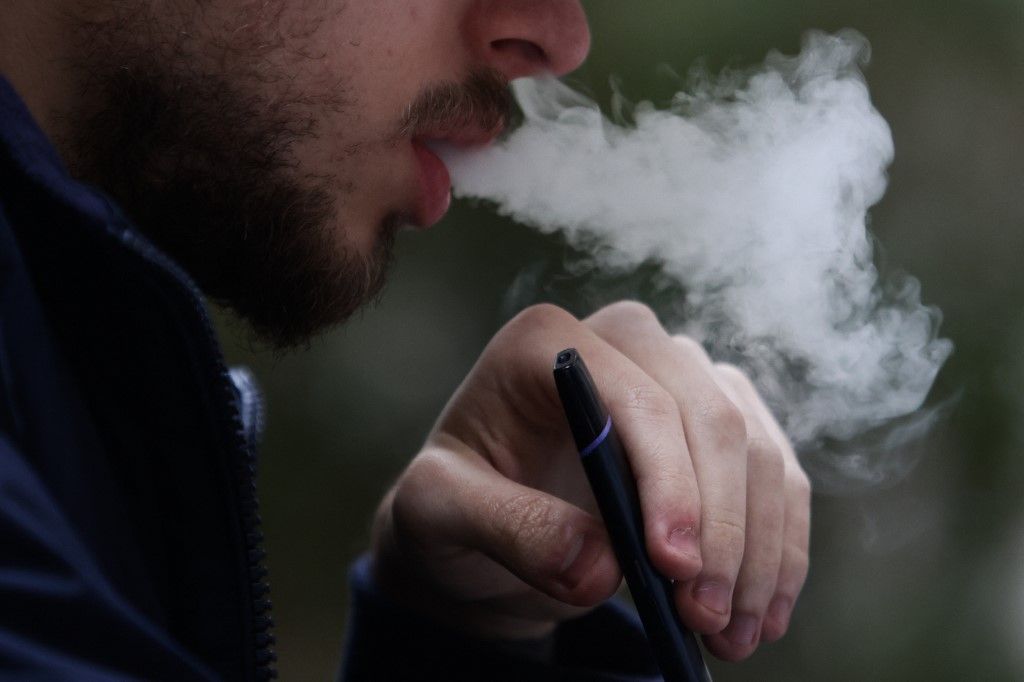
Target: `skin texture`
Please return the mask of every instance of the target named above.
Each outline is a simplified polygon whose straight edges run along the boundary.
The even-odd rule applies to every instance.
[[[144,231],[192,273],[207,294],[233,307],[276,346],[293,345],[345,317],[380,290],[394,230],[423,215],[421,173],[414,140],[443,140],[479,144],[498,132],[506,119],[508,79],[548,72],[565,75],[585,59],[591,37],[577,0],[121,0],[7,0],[0,12],[0,65],[75,172],[115,196]],[[528,309],[498,333],[446,408],[424,446],[379,506],[374,533],[375,568],[382,586],[408,605],[474,634],[505,638],[538,637],[610,596],[622,581],[560,410],[550,369],[555,352],[572,345],[581,350],[612,413],[638,479],[649,551],[658,569],[676,581],[676,599],[683,619],[721,659],[739,660],[784,634],[807,573],[810,486],[787,440],[747,379],[735,368],[715,365],[694,340],[668,335],[648,308],[629,302],[613,305],[582,321],[550,305]]]
[[[607,599],[621,584],[621,576],[561,411],[551,372],[552,359],[564,347],[575,346],[586,359],[619,432],[638,482],[648,551],[657,568],[676,582],[676,601],[685,624],[703,635],[710,652],[726,660],[746,659],[759,645],[782,637],[807,574],[811,486],[787,440],[746,377],[735,367],[714,364],[694,340],[666,333],[651,310],[636,302],[610,305],[581,322],[557,307],[542,305],[525,310],[497,334],[441,416],[425,446],[381,504],[374,533],[379,579],[402,599],[456,626],[496,637],[525,638],[544,636],[559,622]]]

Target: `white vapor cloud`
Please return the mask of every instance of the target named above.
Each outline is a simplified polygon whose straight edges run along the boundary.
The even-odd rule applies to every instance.
[[[883,196],[894,151],[890,128],[873,105],[859,66],[867,61],[869,45],[858,33],[848,31],[835,35],[808,33],[800,54],[791,58],[774,52],[755,70],[699,80],[662,110],[646,102],[634,107],[631,125],[613,122],[590,100],[556,80],[520,80],[514,87],[526,121],[505,140],[482,151],[444,150],[457,196],[492,201],[501,213],[548,233],[557,231],[582,248],[603,244],[596,257],[605,268],[628,268],[654,260],[685,289],[686,331],[702,340],[715,356],[741,362],[752,374],[793,440],[800,446],[850,440],[920,408],[953,345],[937,337],[940,312],[921,303],[918,281],[906,275],[880,282],[867,223],[869,208]],[[868,456],[843,460],[849,476],[873,479]],[[898,431],[883,438],[890,447],[902,442]],[[909,429],[913,436],[923,430],[920,418]]]

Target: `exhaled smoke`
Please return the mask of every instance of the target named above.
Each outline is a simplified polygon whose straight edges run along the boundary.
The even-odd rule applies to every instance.
[[[798,446],[859,441],[895,418],[915,415],[953,346],[936,336],[941,314],[921,303],[917,281],[907,276],[881,281],[873,261],[872,238],[866,227],[867,210],[883,196],[894,146],[888,125],[873,106],[859,67],[868,57],[867,41],[853,31],[834,35],[808,33],[798,57],[770,54],[762,67],[747,73],[695,80],[699,84],[677,95],[667,110],[640,103],[633,112],[634,125],[617,124],[604,117],[594,103],[556,80],[526,80],[514,85],[526,122],[505,141],[480,152],[445,151],[457,195],[493,201],[502,213],[547,232],[561,231],[575,245],[601,244],[600,265],[618,269],[654,261],[685,290],[686,331],[702,339],[715,356],[740,362],[748,368]],[[908,426],[870,439],[895,447],[922,429],[922,419],[911,419]],[[839,469],[867,481],[875,478],[862,453],[851,453]]]

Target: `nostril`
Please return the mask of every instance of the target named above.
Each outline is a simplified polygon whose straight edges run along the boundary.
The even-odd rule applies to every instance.
[[[460,29],[470,56],[481,65],[498,70],[507,80],[544,74],[563,76],[581,65],[589,47],[590,37],[585,14],[579,0],[479,0],[467,4],[469,8],[460,23]]]
[[[522,71],[515,76],[526,75],[540,69],[550,69],[549,56],[541,47],[532,41],[520,39],[499,39],[491,42],[491,47],[494,52],[499,55],[506,64],[510,62],[516,65],[516,71]]]

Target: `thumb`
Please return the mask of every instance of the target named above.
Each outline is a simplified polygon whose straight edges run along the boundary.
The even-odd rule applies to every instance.
[[[430,490],[433,504],[417,505],[418,522],[430,526],[430,534],[436,542],[460,546],[481,552],[534,588],[556,599],[575,606],[595,606],[613,595],[621,582],[621,574],[602,523],[591,514],[558,497],[510,480],[481,460],[467,461],[461,457],[439,456],[435,459],[433,482],[420,488]],[[445,473],[436,472],[437,465],[447,469]],[[438,505],[438,497],[448,498]],[[456,485],[443,485],[444,479]],[[453,465],[459,469],[453,475]]]

